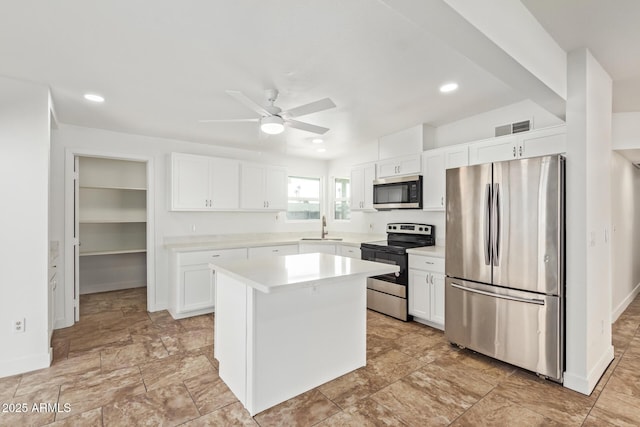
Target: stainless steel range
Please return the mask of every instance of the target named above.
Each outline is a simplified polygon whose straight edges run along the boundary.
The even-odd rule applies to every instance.
[[[411,248],[435,245],[435,226],[426,224],[406,223],[389,223],[387,227],[387,241],[370,242],[361,244],[361,259],[390,264],[398,265],[400,269],[398,273],[372,277],[367,279],[367,307],[371,309],[404,321],[412,320],[408,313],[408,255],[406,250]]]

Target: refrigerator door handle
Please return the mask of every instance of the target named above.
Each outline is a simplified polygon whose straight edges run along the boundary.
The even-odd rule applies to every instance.
[[[484,247],[485,265],[490,265],[491,261],[491,242],[490,233],[491,211],[491,184],[486,184],[485,191],[485,209],[484,216],[485,214],[484,223]]]
[[[523,298],[512,296],[499,294],[466,287],[455,283],[451,283],[451,286],[457,289],[467,292],[475,293],[491,297],[520,302],[525,303],[540,305],[545,305],[545,300]]]
[[[499,266],[500,250],[500,225],[501,220],[500,215],[500,188],[498,183],[495,182],[493,190],[493,210],[492,237],[492,262],[493,266]]]

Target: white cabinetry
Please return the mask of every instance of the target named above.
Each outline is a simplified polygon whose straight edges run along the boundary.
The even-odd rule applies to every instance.
[[[241,163],[240,192],[240,206],[242,209],[259,210],[274,210],[283,211],[287,209],[287,173],[284,168],[245,163]]]
[[[336,244],[322,243],[299,243],[299,253],[303,254],[312,253],[324,253],[336,255]]]
[[[566,129],[565,125],[551,127],[504,136],[471,143],[469,145],[469,164],[473,165],[478,164],[532,157],[562,153],[566,151]]]
[[[350,183],[351,187],[351,202],[350,209],[353,211],[374,211],[373,204],[373,182],[375,179],[375,164],[356,166],[351,172],[351,179]]]
[[[337,254],[341,256],[359,259],[361,259],[361,251],[359,247],[343,244],[339,244],[341,245],[337,245]]]
[[[261,246],[262,247],[252,247],[248,249],[248,255],[249,259],[264,257],[269,256],[278,256],[287,255],[298,254],[298,244],[289,244],[287,245]]]
[[[444,329],[444,259],[442,258],[410,254],[409,259],[409,313],[424,323],[439,329]]]
[[[423,152],[423,210],[444,210],[445,205],[446,185],[446,169],[459,167],[468,165],[468,146],[465,144],[442,148]]]
[[[419,154],[396,158],[378,161],[376,165],[376,174],[377,178],[381,178],[399,176],[421,174],[421,155]]]
[[[173,254],[171,262],[171,283],[169,311],[175,319],[193,316],[213,312],[215,303],[215,277],[208,264],[218,259],[247,259],[247,248],[238,249],[230,249],[210,251],[180,252]]]
[[[171,153],[171,210],[178,211],[200,211],[231,210],[239,208],[239,162],[235,160],[178,153]]]

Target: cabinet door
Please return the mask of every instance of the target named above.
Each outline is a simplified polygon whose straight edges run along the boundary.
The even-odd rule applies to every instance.
[[[350,177],[351,195],[350,209],[353,211],[359,211],[364,209],[364,191],[365,187],[364,182],[364,168],[352,169]]]
[[[416,156],[411,156],[401,159],[399,166],[398,173],[400,175],[407,175],[420,174],[422,169],[421,166],[421,155],[414,155]]]
[[[534,157],[562,153],[566,152],[566,126],[560,126],[523,133],[519,142],[519,151],[521,148],[521,157]]]
[[[364,168],[363,183],[364,186],[363,191],[363,210],[374,211],[373,202],[373,183],[376,177],[375,174],[375,165],[371,165]]]
[[[210,197],[210,204],[213,209],[235,209],[239,208],[239,182],[240,176],[239,167],[239,162],[235,160],[227,159],[212,158],[210,161],[209,174],[211,192]]]
[[[172,157],[172,192],[171,197],[173,210],[204,210],[208,208],[209,192],[209,158],[201,156],[181,155],[175,153]]]
[[[409,293],[408,297],[409,303],[409,314],[427,320],[430,318],[430,294],[429,273],[419,270],[409,269]]]
[[[361,252],[360,248],[354,246],[346,245],[338,245],[337,247],[337,251],[340,256],[348,257],[352,258],[361,259]]]
[[[287,211],[287,173],[285,169],[279,168],[274,168],[268,167],[265,172],[265,194],[266,208],[272,210],[278,210]]]
[[[432,152],[427,150],[423,155],[424,174],[423,183],[423,210],[444,210],[445,184],[445,153],[440,150]]]
[[[243,163],[241,166],[240,204],[241,208],[246,209],[266,209],[266,201],[264,197],[265,185],[264,167]]]
[[[377,163],[377,175],[379,178],[390,177],[395,176],[400,174],[399,170],[400,166],[400,162],[394,159],[389,161],[382,161]]]
[[[469,166],[469,152],[467,144],[463,144],[449,147],[445,151],[445,157],[444,159],[445,169],[457,168],[458,167]]]
[[[180,268],[180,291],[178,303],[178,312],[185,312],[210,308],[214,308],[215,294],[214,276],[207,264],[185,266]]]
[[[511,135],[469,144],[469,165],[481,164],[514,159],[518,157],[517,148],[517,141],[515,136]]]
[[[444,328],[445,316],[444,318],[445,302],[445,277],[443,274],[435,273],[431,273],[430,283],[431,281],[430,292],[430,319],[431,321],[440,325]]]

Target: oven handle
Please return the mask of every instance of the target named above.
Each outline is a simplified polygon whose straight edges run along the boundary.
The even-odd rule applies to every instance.
[[[509,300],[526,303],[540,305],[545,305],[545,300],[523,298],[506,295],[499,294],[466,287],[464,286],[453,283],[450,283],[451,286],[457,289],[468,292],[475,293],[491,297]]]

